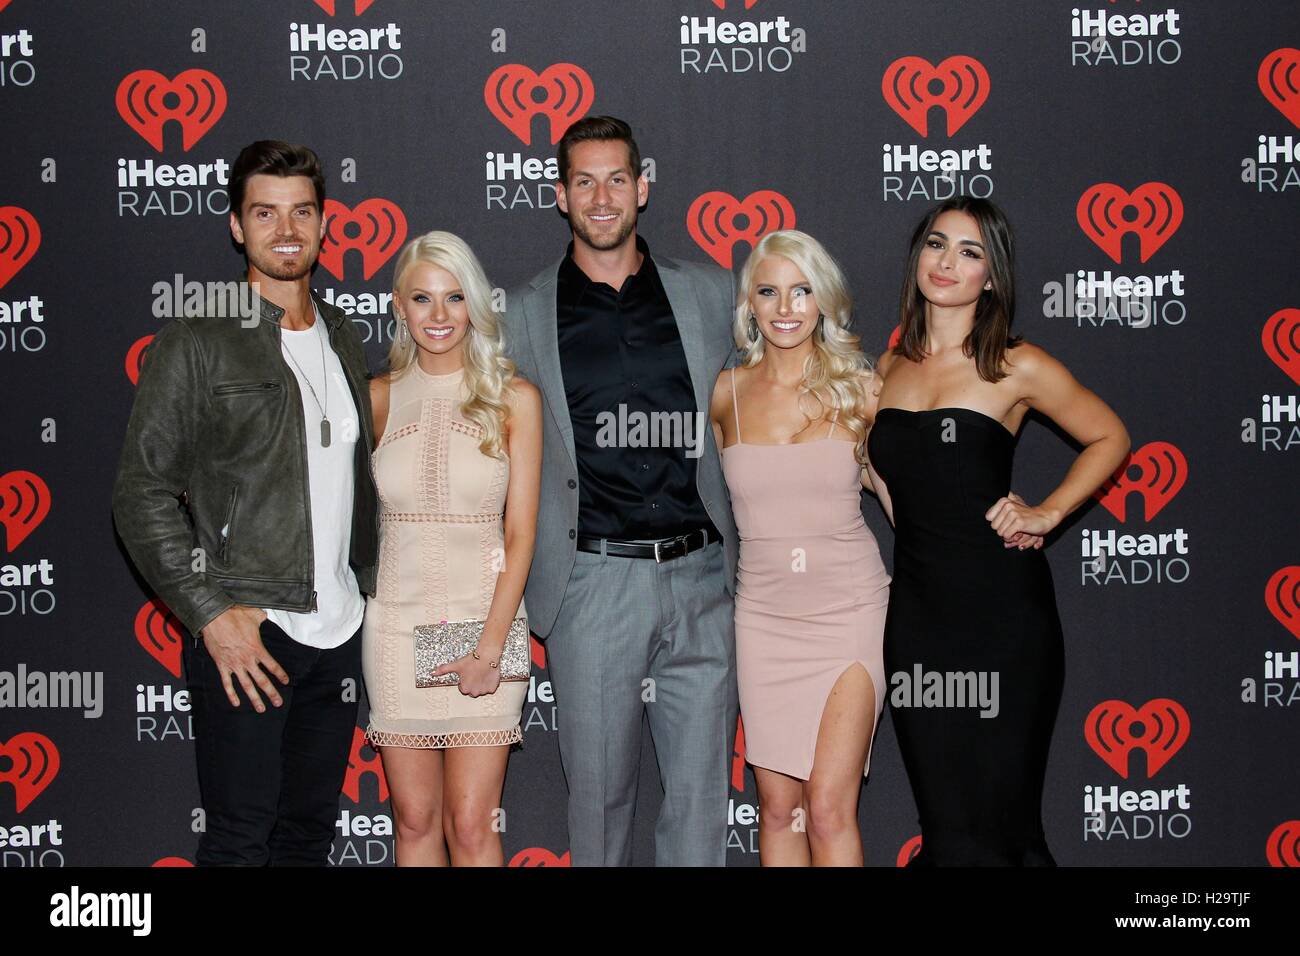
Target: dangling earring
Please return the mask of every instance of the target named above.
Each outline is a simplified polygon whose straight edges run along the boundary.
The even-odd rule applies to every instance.
[[[747,330],[747,339],[752,343],[757,342],[760,336],[755,314],[751,313]]]
[[[406,325],[404,318],[399,315],[396,320],[398,324],[397,341],[404,346],[410,337],[409,329]]]

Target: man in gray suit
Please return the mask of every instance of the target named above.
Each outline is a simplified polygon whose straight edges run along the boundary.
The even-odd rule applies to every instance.
[[[733,363],[734,278],[717,267],[653,257],[635,227],[650,188],[629,126],[613,117],[587,117],[571,126],[558,146],[557,206],[568,216],[573,238],[566,255],[508,298],[507,347],[521,373],[541,388],[547,408],[536,554],[525,593],[531,628],[546,644],[557,705],[561,757],[569,790],[568,818],[571,858],[575,865],[628,865],[644,715],[648,717],[665,794],[654,835],[657,865],[725,865],[729,773],[737,716],[733,607],[737,538],[708,411],[713,384],[721,369]]]

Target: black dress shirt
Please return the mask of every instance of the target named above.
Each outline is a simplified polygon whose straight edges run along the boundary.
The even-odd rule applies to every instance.
[[[641,267],[617,289],[590,279],[572,259],[572,242],[557,275],[557,335],[561,367],[573,430],[579,480],[578,535],[630,540],[663,538],[702,528],[718,537],[695,488],[697,457],[688,456],[684,441],[692,441],[695,455],[704,443],[686,358],[674,314],[644,239],[637,237],[637,247],[644,257]],[[711,428],[706,414],[702,419],[703,429]],[[677,413],[655,419],[651,413]]]

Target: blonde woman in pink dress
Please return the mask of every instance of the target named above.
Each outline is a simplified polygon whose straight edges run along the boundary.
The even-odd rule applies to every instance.
[[[711,417],[740,537],[735,619],[739,692],[748,761],[754,769],[759,798],[759,846],[762,865],[863,865],[857,810],[862,778],[869,770],[872,739],[887,695],[882,650],[890,581],[876,542],[860,511],[860,491],[866,484],[864,441],[874,418],[873,372],[848,326],[852,304],[840,268],[816,239],[789,229],[768,234],[757,245],[741,273],[735,329],[743,362],[718,377],[711,404]]]
[[[376,596],[368,602],[363,628],[363,668],[371,710],[366,736],[381,755],[393,809],[397,865],[502,865],[501,800],[508,750],[521,737],[520,716],[528,682],[501,681],[498,667],[511,621],[526,614],[522,596],[534,549],[541,467],[541,403],[539,390],[518,376],[504,353],[489,283],[468,245],[450,232],[432,232],[411,241],[396,259],[393,304],[396,331],[387,373],[371,380],[376,446],[372,459],[380,501],[380,549]],[[414,627],[444,621],[485,621],[476,650],[434,673],[457,672],[460,683],[419,689],[415,684]]]

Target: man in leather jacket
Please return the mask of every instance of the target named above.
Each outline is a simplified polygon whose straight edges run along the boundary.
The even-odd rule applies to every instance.
[[[356,727],[363,593],[373,594],[377,559],[377,496],[370,465],[373,436],[365,357],[359,335],[345,313],[312,294],[309,282],[323,236],[324,183],[318,159],[309,148],[262,140],[243,149],[232,168],[230,229],[248,259],[245,279],[256,292],[251,316],[225,306],[247,295],[213,296],[199,315],[177,317],[159,332],[147,353],[125,439],[113,500],[115,522],[127,550],[146,581],[191,633],[183,643],[206,825],[196,854],[199,865],[325,864],[331,846],[341,786]]]

